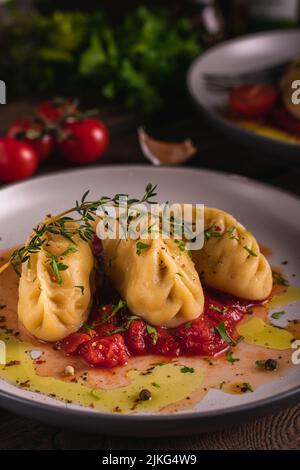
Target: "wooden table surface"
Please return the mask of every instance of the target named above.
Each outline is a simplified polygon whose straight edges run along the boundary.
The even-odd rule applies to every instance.
[[[135,439],[123,437],[112,437],[88,434],[55,427],[30,419],[17,416],[0,409],[0,449],[101,449],[120,450],[152,449],[171,450],[220,449],[300,449],[300,404],[292,408],[283,410],[273,415],[258,419],[254,416],[250,423],[211,433],[206,433],[191,437],[148,439]],[[154,136],[168,140],[178,140],[188,137],[192,138],[198,149],[197,154],[187,165],[239,174],[268,183],[300,195],[300,165],[297,170],[281,163],[274,157],[265,155],[260,151],[249,149],[225,138],[204,122],[188,103],[181,107],[148,121],[149,129]],[[108,154],[99,164],[146,163],[140,151],[136,136],[136,121],[124,111],[114,108],[102,109],[102,115],[110,126],[111,132],[111,142]],[[4,132],[11,120],[26,114],[32,107],[32,101],[1,106],[0,125],[0,132]],[[57,158],[40,169],[38,173],[48,173],[66,168]]]

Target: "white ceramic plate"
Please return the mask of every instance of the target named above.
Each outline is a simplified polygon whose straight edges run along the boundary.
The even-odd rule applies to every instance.
[[[228,93],[211,91],[206,86],[202,76],[206,74],[212,74],[233,75],[250,72],[287,62],[296,56],[300,54],[300,30],[290,30],[286,31],[277,31],[258,33],[227,41],[210,49],[196,59],[190,68],[187,77],[188,90],[196,104],[210,122],[226,134],[248,145],[255,146],[268,151],[273,158],[275,153],[278,157],[286,159],[296,165],[300,165],[299,150],[299,145],[288,143],[259,135],[241,128],[221,116],[216,110],[226,106],[228,99]]]
[[[293,283],[300,282],[300,200],[286,193],[239,176],[193,169],[155,168],[147,166],[119,166],[70,171],[35,179],[7,187],[0,191],[0,205],[1,249],[23,242],[33,226],[47,213],[57,213],[72,205],[87,189],[91,189],[91,196],[110,195],[120,192],[128,193],[135,197],[142,194],[147,183],[158,184],[159,201],[199,202],[226,210],[232,213],[256,235],[259,241],[271,247],[273,251],[272,264],[278,265],[284,260],[289,260],[286,271],[288,277],[294,274]],[[274,383],[263,386],[253,393],[237,396],[211,390],[202,402],[190,411],[171,415],[113,415],[66,404],[44,396],[19,389],[0,380],[0,403],[5,408],[57,424],[75,426],[79,428],[115,434],[128,434],[151,435],[192,433],[215,428],[254,416],[283,405],[288,405],[300,398],[300,366],[293,372]],[[299,305],[290,309],[291,314],[299,313]]]

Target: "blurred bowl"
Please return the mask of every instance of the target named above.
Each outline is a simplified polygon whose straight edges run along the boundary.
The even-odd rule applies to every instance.
[[[300,166],[300,145],[273,138],[260,135],[240,127],[235,123],[227,119],[220,114],[220,109],[225,109],[228,102],[228,92],[211,90],[207,86],[203,76],[210,74],[234,76],[235,74],[248,73],[287,62],[300,54],[300,30],[294,29],[293,30],[265,32],[253,34],[227,41],[210,49],[196,59],[189,69],[187,76],[187,86],[190,94],[199,109],[208,120],[223,133],[248,146],[252,146],[264,151],[271,156],[289,163],[295,166]]]

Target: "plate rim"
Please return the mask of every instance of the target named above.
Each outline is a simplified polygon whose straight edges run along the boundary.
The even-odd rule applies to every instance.
[[[267,413],[271,410],[281,408],[287,403],[291,405],[300,399],[300,384],[268,398],[263,398],[253,402],[223,408],[215,410],[179,412],[167,415],[157,413],[149,414],[117,414],[99,411],[91,411],[85,407],[78,409],[63,407],[55,404],[43,403],[33,400],[29,397],[18,396],[8,391],[0,390],[0,397],[6,401],[0,407],[12,410],[11,404],[17,404],[19,414],[25,414],[31,410],[40,413],[37,417],[41,419],[41,415],[54,414],[56,418],[61,418],[66,426],[68,418],[85,418],[93,424],[100,422],[104,424],[120,422],[124,424],[145,423],[167,424],[178,420],[184,425],[198,424],[200,427],[205,424],[211,425],[216,429],[220,427],[213,424],[217,421],[222,421],[223,418],[241,419],[250,415],[254,411],[254,417]],[[69,170],[59,171],[36,177],[27,181],[23,181],[1,187],[0,193],[6,190],[26,186],[30,186],[33,182],[37,182],[66,175],[92,172],[104,170],[128,170],[137,171],[150,167],[156,171],[167,171],[183,173],[196,172],[213,176],[231,178],[242,181],[246,181],[248,185],[265,189],[274,193],[281,194],[300,205],[300,198],[286,190],[237,174],[193,167],[178,167],[166,166],[159,168],[150,165],[146,164],[135,164],[92,166],[88,168],[77,168]],[[118,430],[109,429],[109,434],[118,434]],[[179,434],[187,433],[180,428]],[[43,421],[52,421],[49,416]],[[144,435],[153,435],[145,431]],[[226,427],[226,422],[221,424]],[[176,431],[170,433],[176,434]]]
[[[5,183],[0,188],[0,196],[4,191],[24,186],[29,186],[33,183],[38,183],[38,182],[59,176],[66,176],[78,173],[84,173],[95,172],[95,170],[120,170],[124,169],[131,170],[140,170],[146,168],[154,169],[154,171],[159,171],[170,170],[176,172],[197,172],[210,175],[215,175],[220,177],[224,177],[247,182],[248,185],[260,187],[261,189],[266,188],[270,191],[276,192],[292,199],[297,203],[300,203],[300,194],[299,196],[286,189],[275,186],[273,184],[265,182],[243,175],[237,173],[217,170],[195,166],[180,166],[166,165],[156,166],[146,162],[137,164],[135,163],[90,165],[87,167],[77,167],[69,169],[64,169],[53,171],[54,172],[34,176],[26,180],[19,181],[12,183]]]

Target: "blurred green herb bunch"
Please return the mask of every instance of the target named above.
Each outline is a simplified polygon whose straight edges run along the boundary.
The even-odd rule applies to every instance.
[[[101,12],[85,13],[57,11],[47,17],[37,13],[28,15],[13,13],[11,21],[0,28],[0,38],[2,46],[2,53],[0,57],[0,75],[7,83],[10,95],[31,96],[37,93],[44,94],[93,95],[95,102],[106,100],[124,103],[129,109],[138,110],[147,113],[157,110],[167,96],[176,95],[184,90],[184,77],[188,66],[194,57],[200,53],[201,47],[198,34],[191,29],[190,21],[183,18],[174,22],[170,20],[165,9],[154,10],[142,6],[127,15],[121,23],[116,26]]]

